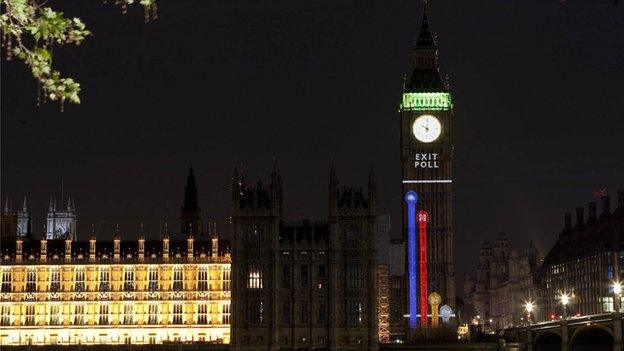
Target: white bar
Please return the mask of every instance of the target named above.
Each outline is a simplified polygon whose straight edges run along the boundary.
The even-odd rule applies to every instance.
[[[402,183],[405,184],[418,184],[437,183],[452,183],[452,180],[403,180]]]

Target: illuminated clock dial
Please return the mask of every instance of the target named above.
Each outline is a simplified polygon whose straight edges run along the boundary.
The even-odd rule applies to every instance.
[[[412,131],[416,139],[424,143],[429,143],[437,140],[441,133],[442,127],[440,122],[435,116],[431,115],[420,115],[414,122],[412,126]]]

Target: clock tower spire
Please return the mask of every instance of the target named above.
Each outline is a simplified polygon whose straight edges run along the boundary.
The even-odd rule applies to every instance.
[[[407,300],[406,312],[410,314],[420,313],[416,296],[421,295],[417,275],[421,268],[426,269],[427,274],[426,295],[436,292],[442,297],[441,303],[455,308],[455,291],[453,261],[452,190],[453,174],[452,170],[453,152],[452,136],[453,132],[453,106],[449,90],[440,73],[437,42],[430,28],[427,1],[423,2],[423,12],[420,30],[414,44],[412,70],[405,84],[399,111],[399,120],[401,133],[400,150],[403,195],[401,199],[403,210],[403,238],[406,246]],[[430,215],[426,236],[427,240],[426,259],[422,261],[418,256],[418,231],[413,216],[421,210],[427,211]],[[410,327],[427,324],[414,318],[410,318]],[[420,262],[426,262],[426,267],[416,267]]]

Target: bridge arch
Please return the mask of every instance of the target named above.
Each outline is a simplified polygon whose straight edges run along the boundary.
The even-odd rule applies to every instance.
[[[595,325],[589,325],[576,329],[573,333],[570,339],[571,351],[578,351],[590,350],[594,351],[612,351],[613,349],[614,338],[613,331],[605,326]]]
[[[562,349],[562,336],[558,330],[547,330],[538,332],[534,338],[533,347],[533,351],[566,351]]]

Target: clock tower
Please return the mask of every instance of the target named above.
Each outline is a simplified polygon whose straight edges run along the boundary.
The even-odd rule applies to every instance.
[[[437,44],[429,28],[427,4],[425,0],[422,22],[419,34],[414,46],[412,72],[405,81],[399,113],[401,134],[400,153],[402,168],[403,238],[406,245],[407,311],[410,315],[410,327],[417,326],[418,298],[421,289],[426,290],[426,295],[436,292],[440,294],[443,303],[455,308],[455,288],[453,262],[453,243],[452,170],[453,150],[452,137],[453,107],[447,82],[442,78],[439,65]],[[416,213],[423,210],[430,214],[426,236],[426,256],[424,260],[419,256],[418,243],[418,228],[416,224]],[[418,274],[420,266],[424,261],[426,265],[426,284],[419,283]]]

